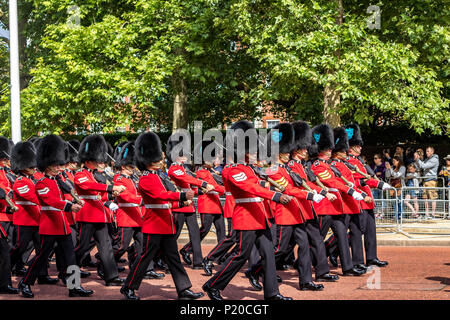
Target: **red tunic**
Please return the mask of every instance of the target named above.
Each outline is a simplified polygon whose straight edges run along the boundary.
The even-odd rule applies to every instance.
[[[13,224],[21,226],[39,226],[40,212],[40,203],[35,190],[35,185],[33,181],[28,177],[24,176],[19,176],[16,180],[13,186],[14,196],[14,201],[19,210],[13,214]]]
[[[352,196],[345,192],[341,192],[343,203],[343,214],[360,214],[361,208],[359,203],[360,201],[355,200]],[[336,159],[334,159],[331,163],[332,166],[336,167],[345,179],[354,184],[355,190],[357,187],[353,178],[353,175],[351,171],[343,162]],[[359,190],[356,191],[360,192]]]
[[[361,185],[361,179],[364,179],[364,176],[356,172],[353,172],[353,176],[357,187],[363,191],[369,196],[373,198],[373,196],[371,192],[371,188],[378,188],[380,181],[376,179],[371,178],[366,181],[364,186]],[[357,166],[360,171],[367,174],[367,172],[363,164],[356,156],[350,155],[348,161],[351,165]],[[363,201],[359,201],[361,202],[361,209],[365,210],[375,209],[375,201],[370,202],[372,203],[367,203]]]
[[[219,195],[223,195],[225,192],[225,188],[217,183],[214,179],[210,171],[203,168],[196,172],[198,178],[211,184],[215,187],[214,191],[198,196],[197,205],[197,210],[199,213],[218,214],[223,214],[223,209],[220,200]]]
[[[121,174],[114,177],[114,185],[122,185],[126,187],[126,190],[118,195],[116,198],[119,208],[116,213],[117,225],[119,227],[142,227],[143,211],[141,204],[142,202],[142,197],[138,191],[133,180],[129,177]]]
[[[0,168],[0,188],[4,189],[5,193],[8,194],[12,190],[12,186],[11,183],[8,178],[7,178],[5,169],[3,168],[4,167]],[[1,206],[0,215],[0,221],[7,222],[13,222],[13,214],[11,213],[7,213],[5,212],[8,205],[6,201],[7,200],[0,200],[0,208]]]
[[[234,199],[230,191],[228,183],[229,176],[228,175],[229,171],[231,168],[231,164],[227,164],[222,170],[222,180],[224,185],[226,198],[225,197],[224,212],[224,217],[227,218],[232,218],[233,210],[234,212],[235,203]]]
[[[86,169],[82,169],[75,174],[75,186],[78,196],[86,202],[83,207],[77,214],[77,220],[82,222],[101,223],[111,223],[111,214],[109,209],[104,206],[102,199],[106,197],[107,191],[112,192],[112,185],[109,186],[105,184],[99,183],[96,181],[91,171]]]
[[[285,188],[284,194],[286,194],[294,197],[288,204],[284,205],[280,203],[276,204],[275,217],[275,223],[278,225],[294,225],[303,223],[314,218],[310,202],[312,199],[313,194],[295,186],[293,181],[285,167],[285,165],[280,164],[276,167],[273,167],[267,172],[273,180]]]
[[[169,191],[165,187],[156,171],[145,171],[139,181],[139,191],[145,204],[145,212],[142,227],[142,232],[149,234],[176,234],[175,224],[171,208],[172,207],[176,208],[181,198],[182,193]]]
[[[343,213],[343,207],[342,198],[339,191],[348,192],[350,188],[343,183],[341,179],[336,177],[330,167],[328,163],[323,160],[319,159],[312,164],[311,169],[315,175],[317,175],[325,186],[329,188],[329,192],[333,193],[337,198],[336,200],[332,201],[333,202],[324,200],[318,203],[313,204],[315,210],[318,215],[338,215]]]
[[[250,166],[242,164],[238,164],[232,166],[228,174],[230,191],[235,199],[236,205],[232,217],[233,229],[238,230],[258,230],[266,228],[266,223],[270,228],[270,223],[268,220],[268,213],[264,205],[262,200],[265,199],[273,200],[280,197],[280,193],[272,191],[260,185],[261,181]]]
[[[39,222],[39,233],[46,235],[67,235],[71,233],[70,226],[65,213],[71,211],[72,204],[65,200],[63,192],[60,189],[55,178],[45,177],[36,183],[36,191],[41,207],[41,214]]]
[[[180,188],[180,191],[185,192],[193,186],[200,187],[206,187],[207,182],[201,180],[191,176],[191,175],[187,174],[184,168],[181,164],[177,163],[173,163],[170,167],[168,171],[168,175],[171,180]],[[195,212],[195,208],[193,204],[182,208],[178,208],[175,212],[186,212],[190,213]]]

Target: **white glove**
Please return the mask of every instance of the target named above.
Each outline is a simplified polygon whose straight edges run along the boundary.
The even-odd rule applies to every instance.
[[[392,188],[392,186],[391,185],[387,183],[383,183],[382,188],[382,190],[384,190]]]
[[[110,206],[109,204],[109,209],[113,211],[117,210],[119,208],[117,204],[113,202],[111,202]]]
[[[313,197],[313,201],[317,203],[318,203],[324,199],[325,197],[319,194],[314,194]]]
[[[361,193],[354,191],[356,192],[353,192],[352,196],[355,200],[359,201],[364,200],[364,198]]]

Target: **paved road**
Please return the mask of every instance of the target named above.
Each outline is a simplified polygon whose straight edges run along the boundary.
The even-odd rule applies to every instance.
[[[376,287],[375,272],[359,277],[343,277],[336,283],[325,283],[325,290],[321,292],[303,292],[298,290],[298,280],[296,270],[278,271],[284,282],[280,286],[281,293],[292,297],[296,300],[337,300],[381,300],[385,299],[406,300],[412,299],[427,300],[431,299],[450,300],[450,247],[379,247],[379,258],[388,260],[390,264],[387,268],[379,269],[379,289],[368,289],[367,284],[368,278],[373,279],[371,287]],[[138,293],[142,299],[165,300],[171,300],[177,298],[174,286],[169,274],[162,280],[144,280]],[[239,273],[222,293],[223,298],[237,300],[252,300],[263,299],[263,292],[253,291],[243,273]],[[91,269],[92,274],[90,278],[82,279],[83,286],[96,291],[91,298],[79,298],[84,299],[116,300],[124,298],[119,292],[119,287],[105,287],[102,282],[97,276],[95,270]],[[65,300],[74,298],[68,298],[67,289],[60,284],[53,286],[36,284],[32,288],[35,295],[34,300]],[[202,270],[193,270],[189,267],[186,267],[195,291],[201,291],[201,286],[208,278],[204,276]],[[10,299],[23,300],[21,296],[13,296],[0,295],[0,300]],[[56,276],[55,265],[51,262],[50,275]],[[212,245],[204,245],[204,253],[211,249]],[[13,285],[17,286],[19,278],[13,276]],[[340,275],[340,269],[333,268],[332,273]],[[120,275],[124,278],[127,274],[128,269]]]

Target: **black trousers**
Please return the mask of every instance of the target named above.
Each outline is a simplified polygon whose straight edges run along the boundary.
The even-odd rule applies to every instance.
[[[11,265],[13,271],[15,269],[17,270],[22,268],[26,265],[29,258],[31,254],[35,248],[33,241],[29,241],[28,246],[27,244],[27,249],[22,255],[19,260],[16,261],[16,263]],[[17,247],[17,240],[18,236],[17,231],[18,233],[19,226],[14,225],[14,230],[13,235],[14,243],[12,250]]]
[[[319,223],[321,230],[322,239],[325,238],[331,226],[333,234],[336,238],[338,243],[340,260],[341,262],[342,270],[345,271],[349,270],[353,268],[353,263],[351,257],[349,243],[347,233],[347,228],[345,222],[346,215],[340,214],[342,215],[323,215],[319,216]]]
[[[237,240],[237,246],[238,250],[234,250],[232,255],[224,262],[220,271],[216,272],[206,283],[207,286],[221,290],[223,290],[244,265],[250,256],[253,247],[255,244],[261,257],[261,264],[263,268],[264,276],[263,280],[264,290],[264,297],[267,298],[279,294],[278,285],[276,275],[275,259],[272,239],[270,229],[266,228],[261,230],[236,230]]]
[[[202,225],[200,229],[200,239],[201,241],[206,237],[209,232],[211,228],[212,224],[214,224],[216,231],[217,243],[221,242],[225,237],[225,224],[224,219],[222,214],[212,214],[200,213],[201,217]],[[191,254],[193,250],[191,241],[184,246],[182,250],[186,251],[187,253]]]
[[[118,261],[128,249],[130,245],[132,239],[134,240],[135,248],[137,254],[135,258],[139,256],[142,251],[143,235],[140,227],[118,227],[118,234],[121,240],[118,247],[114,253],[115,261]]]
[[[12,285],[11,276],[10,252],[10,246],[6,237],[0,232],[0,289],[5,289],[8,285]],[[8,222],[0,222],[6,233],[9,226],[11,224]]]
[[[94,237],[105,276],[106,281],[112,280],[118,276],[117,265],[114,258],[111,241],[108,231],[108,227],[106,223],[98,223],[80,222],[79,229],[79,239],[77,247],[75,249],[76,260],[78,265],[81,266],[81,262],[90,249],[90,241],[92,237]]]
[[[40,274],[39,270],[46,267],[49,256],[56,244],[61,250],[60,252],[64,255],[63,260],[68,266],[76,264],[76,261],[74,252],[73,243],[70,235],[40,235],[41,238],[40,251],[36,258],[28,269],[27,273],[23,279],[25,284],[32,285],[34,284],[36,279]]]
[[[29,243],[33,244],[36,255],[38,255],[40,251],[40,243],[39,226],[16,226],[15,231],[16,238],[15,245],[10,252],[11,266],[12,270],[15,266],[16,270],[24,266],[23,261],[23,257],[27,255],[29,251]],[[47,264],[41,271],[39,275],[47,275],[48,273]]]
[[[221,259],[223,257],[235,246],[236,242],[236,232],[232,229],[232,225],[231,218],[227,218],[229,227],[227,236],[221,241],[219,241],[217,245],[210,251],[206,257],[208,260],[213,261],[217,261]]]
[[[155,234],[143,234],[143,248],[141,256],[134,263],[125,281],[124,285],[137,291],[148,269],[149,264],[160,250],[162,251],[174,282],[177,292],[179,293],[184,290],[189,289],[192,285],[186,272],[181,262],[179,254],[175,235]]]
[[[197,221],[196,212],[189,213],[177,212],[173,212],[176,216],[176,239],[178,239],[183,227],[185,221],[186,222],[188,229],[190,242],[192,247],[193,257],[192,261],[194,265],[201,265],[203,260],[201,247],[200,230]]]
[[[361,231],[364,236],[364,245],[366,256],[366,262],[374,259],[378,259],[377,254],[377,248],[376,227],[375,218],[373,209],[367,210],[363,209],[359,217],[359,223]]]
[[[329,263],[328,265],[327,257],[322,235],[321,236],[320,230],[319,223],[317,219],[308,220],[305,224],[305,226],[308,237],[310,248],[310,252],[312,263],[314,267],[316,277],[321,276],[330,272]]]
[[[277,225],[276,228],[277,232],[275,245],[274,249],[275,253],[275,262],[277,262],[284,259],[286,253],[289,248],[292,237],[294,236],[295,242],[298,246],[298,262],[299,283],[302,284],[307,283],[312,281],[312,273],[310,253],[308,237],[305,224],[298,224],[296,225]],[[252,266],[250,271],[259,277],[263,269],[260,260],[256,265]]]

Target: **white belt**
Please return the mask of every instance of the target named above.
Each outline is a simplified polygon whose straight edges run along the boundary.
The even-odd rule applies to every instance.
[[[156,209],[170,209],[171,207],[171,205],[169,204],[145,204],[145,208]]]
[[[219,193],[215,191],[211,191],[205,194],[212,195],[218,195]]]
[[[181,188],[181,192],[187,192],[191,190],[190,188]]]
[[[232,193],[230,192],[225,192],[225,195],[228,196],[232,196]]]
[[[21,205],[29,205],[36,206],[38,205],[34,203],[29,201],[17,201],[14,203]]]
[[[254,197],[252,198],[241,198],[235,199],[235,202],[238,203],[247,203],[258,202],[262,202],[263,200],[262,198],[258,197]]]
[[[339,190],[334,188],[328,188],[329,191],[334,192],[339,192]]]
[[[42,209],[40,210],[47,211],[64,211],[50,206],[44,206],[40,208]]]
[[[139,207],[139,204],[133,203],[118,203],[118,206],[121,207]]]
[[[79,195],[79,198],[84,199],[95,200],[99,200],[98,196],[94,195]]]

